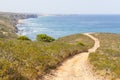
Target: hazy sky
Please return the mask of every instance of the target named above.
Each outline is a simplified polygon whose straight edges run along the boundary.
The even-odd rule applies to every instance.
[[[0,11],[13,12],[20,12],[37,13],[44,13],[61,14],[120,14],[120,0],[0,0]]]

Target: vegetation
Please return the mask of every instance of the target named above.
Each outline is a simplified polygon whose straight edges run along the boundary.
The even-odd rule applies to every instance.
[[[79,42],[76,44],[83,46],[85,46],[85,44],[81,42]]]
[[[87,44],[89,44],[93,45],[93,41],[89,38],[85,36],[80,34],[76,34],[76,35],[70,36],[68,37],[64,37],[57,40],[53,42],[49,43],[37,41],[22,40],[10,39],[0,39],[0,80],[36,80],[42,76],[43,74],[47,73],[52,69],[56,68],[56,66],[67,58],[67,57],[72,56],[79,53],[87,50],[87,49],[92,46],[88,46]],[[79,45],[77,45],[78,40],[80,42],[87,45],[87,46]],[[74,43],[68,43],[71,39],[73,36],[75,36],[78,35],[71,40],[74,41]],[[61,42],[64,41],[66,41],[67,42]],[[62,41],[61,40],[62,38]],[[68,40],[68,42],[67,41]]]
[[[92,68],[96,71],[95,72],[97,71],[97,75],[98,74],[102,76],[106,76],[106,78],[108,78],[110,80],[115,80],[120,79],[120,35],[118,34],[113,34],[103,33],[105,34],[101,33],[102,34],[98,33],[100,34],[94,34],[94,36],[98,38],[100,41],[101,46],[95,53],[91,53],[89,57],[90,61],[90,64],[91,62],[94,66],[94,68]]]
[[[15,31],[16,33],[16,29],[13,25],[9,17],[7,16],[0,15],[0,38],[15,38],[16,36]]]
[[[51,42],[55,40],[54,38],[49,36],[45,34],[38,34],[36,40],[38,41],[47,42]]]
[[[41,34],[37,35],[37,41],[30,41],[30,39],[29,38],[25,36],[20,36],[17,40],[16,30],[17,30],[15,26],[18,19],[23,19],[26,17],[31,17],[31,15],[28,16],[24,15],[19,16],[18,14],[14,14],[10,13],[9,14],[5,13],[0,13],[0,80],[37,80],[42,76],[47,73],[52,69],[56,68],[59,64],[67,58],[74,55],[88,50],[88,48],[92,47],[94,43],[92,39],[88,38],[88,37],[81,34],[77,34],[60,38],[57,40],[56,40],[53,38],[44,34]],[[50,43],[45,43],[47,42],[52,42]],[[37,15],[33,16],[34,17]]]
[[[16,32],[17,32],[16,24],[17,24],[19,19],[32,18],[37,17],[37,15],[35,14],[26,14],[14,13],[10,13],[0,12],[0,38],[8,38],[6,39],[11,38],[17,38]]]
[[[18,40],[31,40],[26,36],[20,36],[19,35]]]
[[[92,41],[91,38],[88,37],[81,34],[74,34],[72,35],[60,38],[57,40],[55,41],[60,42],[71,44],[74,45],[81,45],[81,43],[83,47],[84,46],[88,48],[88,49],[92,47],[93,47],[94,43],[93,39]]]

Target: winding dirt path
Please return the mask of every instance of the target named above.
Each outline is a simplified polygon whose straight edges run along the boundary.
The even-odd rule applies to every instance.
[[[98,47],[100,47],[100,43],[99,40],[91,35],[89,34],[91,33],[85,33],[83,34],[89,37],[95,41],[95,43],[93,47],[92,48],[87,51],[89,52],[84,52],[77,55],[70,59],[69,59],[66,61],[59,67],[57,69],[53,75],[49,75],[44,78],[47,80],[103,80],[101,79],[100,79],[94,75],[90,67],[89,66],[88,61],[88,57],[91,52],[95,52]]]

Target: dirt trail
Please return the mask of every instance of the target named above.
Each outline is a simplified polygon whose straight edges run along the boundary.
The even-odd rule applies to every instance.
[[[91,33],[85,33],[83,34],[89,37],[95,41],[95,42],[94,46],[90,49],[89,48],[88,52],[84,52],[77,55],[72,58],[67,60],[59,67],[57,69],[54,73],[53,75],[49,75],[45,76],[45,80],[103,80],[101,79],[100,79],[94,75],[90,67],[89,66],[87,59],[88,61],[88,57],[91,52],[95,52],[96,50],[100,45],[99,40],[91,35],[89,34]]]

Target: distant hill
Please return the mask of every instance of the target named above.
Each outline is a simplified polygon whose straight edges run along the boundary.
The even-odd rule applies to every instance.
[[[11,13],[7,12],[9,13],[5,12],[0,12],[0,38],[15,38],[16,36],[16,32],[18,31],[16,27],[16,23],[17,24],[19,19],[24,19],[31,18],[35,18],[39,15],[35,14],[26,14],[22,13],[24,14],[20,13]]]

